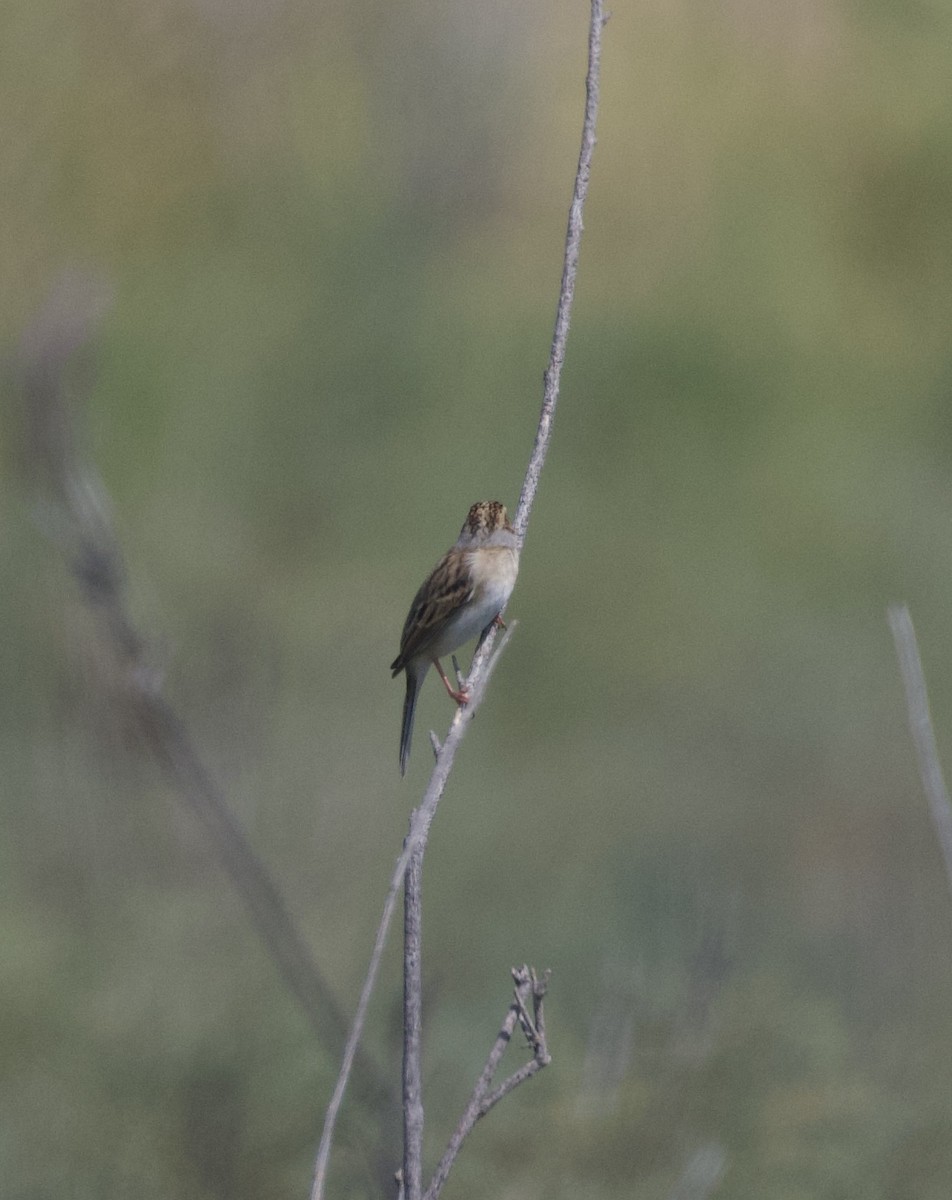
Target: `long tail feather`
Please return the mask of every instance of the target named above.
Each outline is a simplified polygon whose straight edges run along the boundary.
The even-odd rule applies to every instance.
[[[410,752],[416,703],[421,680],[411,669],[406,670],[406,691],[403,709],[403,713],[399,755],[401,775],[405,775]]]

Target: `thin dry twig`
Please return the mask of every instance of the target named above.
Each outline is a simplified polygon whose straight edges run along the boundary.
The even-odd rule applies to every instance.
[[[464,1112],[424,1195],[424,1200],[437,1200],[465,1140],[478,1121],[508,1094],[551,1062],[545,1034],[543,1001],[548,985],[549,971],[540,976],[530,967],[524,965],[511,971],[515,985],[513,998],[499,1032]],[[493,1078],[517,1023],[522,1027],[533,1057],[494,1089],[490,1090]]]
[[[916,751],[920,775],[942,853],[949,886],[952,892],[952,810],[938,752],[929,706],[928,694],[914,627],[908,608],[904,605],[895,605],[888,608],[888,619],[893,636],[906,695],[908,724]]]
[[[436,761],[422,804],[412,815],[410,832],[393,874],[339,1075],[328,1107],[315,1163],[310,1200],[323,1200],[333,1134],[357,1047],[359,1043],[394,909],[409,857],[425,839],[455,759],[455,753],[481,701],[492,671],[514,628],[513,622],[494,651],[496,627],[481,641],[472,659],[468,683],[470,701],[457,711],[441,749],[435,749]],[[606,21],[601,0],[591,0],[585,109],[579,157],[568,219],[560,291],[549,361],[544,374],[543,401],[536,435],[513,524],[522,542],[524,538],[550,441],[571,315],[583,225],[583,209],[588,190],[598,110],[602,31]]]
[[[544,374],[544,393],[536,437],[526,473],[513,525],[520,537],[524,538],[542,469],[547,455],[558,396],[573,303],[583,224],[584,205],[589,185],[592,159],[596,142],[596,129],[599,100],[602,32],[608,18],[604,15],[602,0],[592,0],[588,44],[588,66],[585,83],[586,101],[579,158],[567,227],[562,278],[549,362]]]

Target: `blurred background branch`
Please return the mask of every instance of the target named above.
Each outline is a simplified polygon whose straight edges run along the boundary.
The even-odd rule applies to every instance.
[[[893,605],[888,610],[889,622],[893,635],[906,697],[908,724],[915,748],[920,776],[944,862],[949,888],[952,895],[952,810],[938,752],[929,706],[928,693],[913,622],[907,605]]]
[[[96,278],[72,270],[58,281],[47,302],[21,339],[17,371],[25,435],[21,466],[30,482],[38,521],[63,554],[95,623],[95,677],[108,693],[112,714],[123,727],[134,732],[202,827],[212,851],[243,904],[262,945],[304,1013],[324,1054],[340,1054],[346,1027],[343,1011],[308,949],[276,881],[249,842],[224,793],[202,761],[188,729],[163,694],[163,673],[153,657],[151,643],[137,628],[129,611],[126,568],[105,486],[84,448],[83,417],[94,378],[92,345],[96,330],[108,303],[108,289]],[[357,1062],[358,1089],[363,1101],[380,1110],[393,1098],[374,1063],[364,1055]],[[81,357],[79,382],[73,369]]]

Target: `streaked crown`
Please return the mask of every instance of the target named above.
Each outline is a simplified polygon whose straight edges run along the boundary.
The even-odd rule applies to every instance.
[[[497,501],[481,501],[472,505],[460,533],[460,539],[483,540],[490,535],[501,530],[513,531],[504,505]]]

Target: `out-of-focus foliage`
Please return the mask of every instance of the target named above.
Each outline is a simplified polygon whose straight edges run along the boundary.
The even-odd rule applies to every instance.
[[[445,1195],[665,1199],[700,1146],[723,1150],[722,1195],[738,1200],[946,1200],[952,1190],[952,903],[914,770],[884,607],[905,598],[918,624],[942,750],[952,765],[952,12],[943,4],[721,3],[617,5],[606,38],[599,139],[560,415],[510,614],[520,622],[434,827],[426,869],[428,1153],[435,1159],[503,1015],[512,962],[549,966],[552,1067],[479,1126]],[[411,594],[477,498],[516,500],[540,399],[581,113],[586,5],[185,0],[14,0],[0,9],[0,331],[7,356],[64,270],[92,272],[114,295],[86,365],[85,436],[115,504],[138,618],[167,674],[167,688],[291,904],[327,977],[351,1008],[391,865],[427,768],[426,730],[451,716],[438,685],[425,690],[411,775],[401,784],[395,759],[402,686],[387,674]],[[22,432],[12,373],[5,410],[0,735],[0,1193],[6,1197],[303,1197],[333,1069],[261,949],[196,828],[102,699],[83,611],[59,555]],[[372,1118],[352,1109],[334,1163],[337,1196],[374,1192]],[[394,1069],[399,981],[395,952],[376,1000],[370,1046]]]

